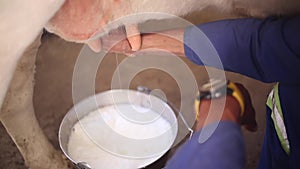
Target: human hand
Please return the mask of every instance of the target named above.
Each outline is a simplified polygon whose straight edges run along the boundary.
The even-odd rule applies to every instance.
[[[242,94],[245,106],[245,109],[243,113],[241,113],[241,107],[239,103],[236,99],[236,98],[230,95],[228,95],[215,99],[204,99],[200,101],[197,123],[197,125],[196,129],[199,130],[208,124],[220,121],[230,121],[239,124],[244,127],[249,131],[253,132],[257,131],[257,124],[255,118],[255,111],[251,102],[251,99],[249,93],[246,88],[242,85],[238,83],[234,83],[238,88]],[[212,114],[208,115],[209,112],[213,103],[214,106],[211,111]],[[222,113],[220,118],[219,116],[221,112]],[[223,107],[224,103],[225,101],[225,107],[224,105]]]
[[[167,52],[175,54],[175,55],[184,56],[184,52],[183,37],[184,29],[177,29],[176,30],[172,30],[160,32],[150,33],[141,34],[141,41],[142,39],[140,50],[137,52],[140,54],[151,53],[160,54],[163,50],[163,52]],[[102,49],[107,52],[114,53],[122,53],[126,55],[133,55],[136,51],[132,50],[131,44],[129,41],[124,27],[120,27],[111,31],[107,34],[101,37]]]

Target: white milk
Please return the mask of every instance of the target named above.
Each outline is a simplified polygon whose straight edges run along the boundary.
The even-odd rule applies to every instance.
[[[68,145],[68,154],[75,162],[86,162],[94,169],[135,169],[150,164],[159,158],[169,149],[173,142],[175,136],[171,129],[172,125],[166,120],[160,116],[157,112],[138,106],[133,106],[130,104],[121,104],[117,105],[104,107],[89,113],[73,126]],[[118,139],[112,138],[112,135],[123,137],[129,140],[136,140],[141,141],[153,138],[157,138],[159,139],[150,143],[146,141],[142,146],[127,146],[122,139]],[[147,158],[133,158],[132,154],[138,153],[136,154],[151,154],[154,150],[155,154]]]

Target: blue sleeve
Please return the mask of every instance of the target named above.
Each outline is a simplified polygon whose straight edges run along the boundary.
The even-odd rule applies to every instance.
[[[185,44],[185,55],[196,64],[210,66],[225,70],[239,73],[256,79],[265,82],[281,82],[291,84],[300,84],[300,17],[284,18],[277,18],[273,17],[264,20],[254,19],[246,19],[224,20],[187,28],[185,32],[184,42]]]
[[[220,122],[214,133],[211,135],[207,141],[203,143],[199,143],[198,141],[201,131],[197,132],[191,139],[178,149],[174,156],[169,160],[167,164],[166,169],[245,169],[245,148],[243,139],[240,127],[236,124],[232,122]],[[210,127],[209,125],[205,127]]]

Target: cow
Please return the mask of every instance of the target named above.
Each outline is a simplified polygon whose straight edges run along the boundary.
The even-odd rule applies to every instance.
[[[214,6],[222,12],[227,13],[238,13],[239,15],[262,18],[271,15],[294,14],[299,12],[299,0],[197,0],[92,0],[30,0],[24,1],[20,0],[0,1],[0,33],[1,37],[0,46],[0,105],[1,109],[0,120],[17,146],[25,160],[26,165],[32,169],[46,169],[55,168],[66,169],[70,167],[59,151],[54,149],[45,136],[39,126],[35,116],[32,99],[33,95],[35,64],[35,58],[40,42],[41,31],[44,27],[50,32],[54,33],[67,40],[80,43],[86,43],[96,52],[101,50],[102,43],[98,38],[91,40],[91,38],[99,33],[106,25],[123,16],[137,14],[145,12],[160,12],[174,15],[181,16],[200,11],[210,6]],[[139,50],[141,43],[141,38],[139,33],[138,24],[154,18],[148,17],[138,19],[132,23],[124,23],[128,41],[133,51]]]

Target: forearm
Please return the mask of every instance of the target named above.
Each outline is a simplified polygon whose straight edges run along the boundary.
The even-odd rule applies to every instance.
[[[300,28],[300,17],[288,18],[276,18],[275,17],[262,20],[250,18],[243,19],[227,20],[218,21],[187,28],[184,39],[185,45],[185,53],[188,58],[198,65],[204,65],[235,72],[266,82],[274,82],[299,83],[300,75],[298,68],[300,65],[299,53],[300,55],[298,40],[300,36],[299,30]],[[209,44],[204,42],[209,40]],[[219,54],[216,56],[213,54]]]
[[[142,38],[142,49],[159,49],[171,52],[181,56],[185,56],[198,65],[204,65],[235,72],[266,82],[299,83],[300,75],[298,68],[300,64],[299,56],[300,52],[300,47],[298,41],[300,35],[299,31],[300,27],[300,17],[292,18],[269,18],[265,20],[253,19],[247,19],[224,20],[187,28],[186,30],[176,30],[150,34],[144,34]]]
[[[222,121],[217,124],[216,128],[214,131],[205,142],[199,142],[202,136],[208,135],[205,133],[215,126],[213,123],[209,124],[205,127],[197,131],[192,138],[178,149],[176,153],[167,164],[166,169],[180,169],[184,168],[191,169],[205,168],[228,169],[245,169],[245,148],[241,130],[239,126],[235,122]]]
[[[141,49],[151,49],[158,50],[156,49],[163,50],[164,50],[175,54],[181,56],[185,56],[184,53],[184,48],[183,41],[184,31],[183,29],[180,29],[176,30],[166,31],[158,33],[143,34],[142,37],[142,44]]]
[[[166,168],[168,169],[187,168],[193,169],[200,168],[211,168],[234,169],[243,169],[245,164],[245,150],[239,122],[240,122],[240,106],[233,96],[227,96],[216,99],[208,100],[201,100],[199,107],[199,117],[197,123],[197,131],[191,139],[181,147],[169,162]],[[203,141],[202,138],[207,136],[208,138]],[[215,130],[208,136],[209,133],[213,129]],[[221,103],[225,101],[225,105]],[[213,103],[214,107],[210,107]],[[231,155],[227,156],[229,152]],[[221,117],[217,116],[221,114]]]

